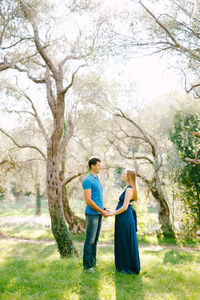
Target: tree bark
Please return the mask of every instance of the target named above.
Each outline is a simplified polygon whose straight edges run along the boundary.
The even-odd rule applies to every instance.
[[[65,219],[69,227],[70,232],[76,233],[76,234],[80,233],[85,232],[86,225],[86,221],[83,219],[75,215],[71,209],[69,204],[67,192],[67,185],[63,184],[62,191],[62,200],[63,208]],[[62,163],[62,168],[60,174],[60,179],[63,183],[65,171],[65,167],[66,153],[63,154]]]
[[[59,175],[59,162],[57,157],[55,157],[53,150],[52,152],[53,136],[52,134],[52,143],[48,146],[47,161],[47,191],[49,207],[49,211],[51,219],[51,226],[53,234],[57,243],[59,252],[61,257],[69,257],[77,253],[72,240],[69,233],[65,220],[62,203],[62,186],[60,182]]]
[[[70,232],[78,234],[78,233],[82,233],[85,232],[86,226],[86,221],[83,219],[75,215],[71,209],[69,203],[67,193],[67,186],[63,186],[63,197],[62,195],[63,205],[64,215],[67,222],[68,223]]]
[[[161,187],[161,184],[159,178],[148,183],[148,186],[158,205],[158,220],[161,225],[161,229],[164,237],[170,237],[175,238],[175,234],[173,230],[170,218],[170,212],[166,197]]]
[[[40,190],[40,186],[38,183],[36,186],[36,208],[35,215],[40,216],[42,212],[41,197]]]

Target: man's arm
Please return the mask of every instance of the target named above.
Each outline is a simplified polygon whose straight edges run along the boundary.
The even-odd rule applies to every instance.
[[[86,203],[93,209],[96,211],[100,212],[104,217],[107,217],[107,215],[106,211],[102,209],[98,206],[96,204],[91,198],[91,189],[84,189],[84,195]]]

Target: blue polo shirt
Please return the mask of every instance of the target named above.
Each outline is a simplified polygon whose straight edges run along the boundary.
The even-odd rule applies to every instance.
[[[97,177],[90,173],[85,177],[85,178],[82,184],[82,186],[84,190],[91,189],[91,198],[96,204],[98,206],[102,209],[104,208],[103,205],[103,187],[97,175]],[[100,212],[98,212],[93,209],[87,204],[85,210],[85,214],[100,214]]]

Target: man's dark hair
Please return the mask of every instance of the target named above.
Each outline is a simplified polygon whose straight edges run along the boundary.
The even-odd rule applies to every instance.
[[[88,163],[89,167],[89,169],[91,169],[91,165],[95,165],[98,163],[96,162],[101,162],[101,160],[97,158],[93,157],[95,158],[91,158]]]

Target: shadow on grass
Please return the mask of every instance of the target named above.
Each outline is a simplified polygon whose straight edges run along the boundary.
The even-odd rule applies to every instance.
[[[98,284],[99,278],[99,273],[98,269],[94,269],[94,272],[87,271],[83,269],[82,270],[80,277],[80,291],[79,295],[80,299],[85,300],[91,299],[94,300],[98,300],[99,298]]]
[[[161,246],[162,244],[166,245],[177,245],[177,240],[175,238],[167,237],[163,236],[158,234],[157,237],[158,242]]]
[[[67,259],[60,259],[55,245],[32,244],[22,243],[18,244],[12,243],[7,256],[5,252],[5,258],[0,261],[2,261],[0,271],[0,293],[3,299],[69,299],[62,296],[75,290],[79,294],[79,283],[76,279],[80,277],[80,264],[79,259],[75,258]]]
[[[27,259],[31,256],[34,259],[39,259],[42,257],[46,259],[47,258],[57,251],[57,245],[47,245],[43,243],[36,243],[38,244],[30,243],[18,243],[13,250],[13,256],[19,255],[18,256],[25,259],[26,257]]]
[[[129,300],[136,299],[140,300],[144,299],[144,295],[142,278],[141,275],[131,274],[127,274],[120,272],[115,271],[115,284],[116,296],[116,300]]]

